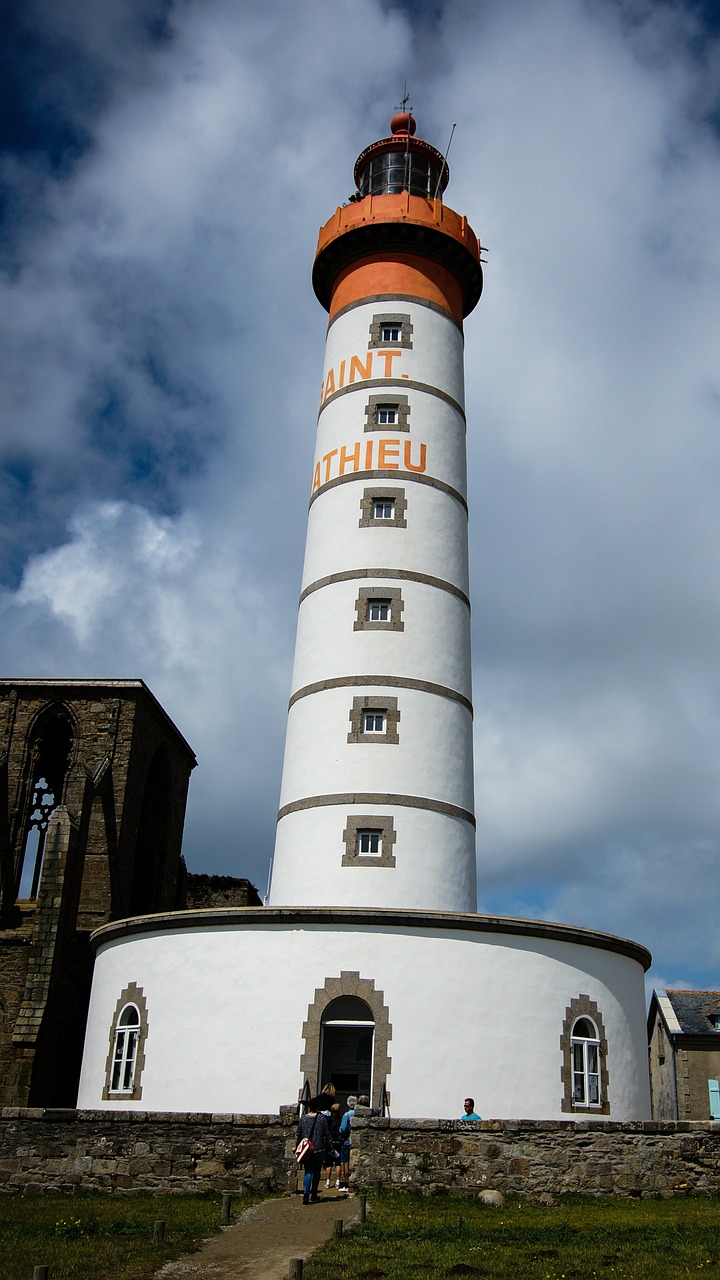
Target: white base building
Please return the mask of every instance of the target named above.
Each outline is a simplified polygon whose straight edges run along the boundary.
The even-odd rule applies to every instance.
[[[240,908],[149,917],[107,926],[97,934],[98,948],[78,1106],[92,1109],[124,1107],[154,1111],[276,1113],[280,1105],[295,1103],[307,1079],[313,1090],[334,1077],[340,1094],[367,1093],[376,1107],[387,1097],[392,1116],[461,1117],[464,1096],[472,1095],[483,1118],[569,1119],[574,1115],[629,1120],[650,1119],[643,972],[651,957],[635,944],[590,931],[551,924],[467,914],[340,908]],[[121,1009],[130,1006],[139,1009],[140,1022],[132,1096],[112,1091],[113,1055]],[[598,1034],[570,1045],[579,1020],[587,1022]]]

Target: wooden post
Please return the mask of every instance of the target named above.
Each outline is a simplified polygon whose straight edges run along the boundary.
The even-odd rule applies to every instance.
[[[154,1223],[153,1230],[153,1242],[156,1244],[160,1244],[164,1242],[165,1236],[165,1220],[159,1220]]]
[[[363,1223],[366,1221],[367,1211],[367,1197],[363,1193],[359,1198],[359,1211],[358,1216],[359,1222]]]
[[[290,1259],[289,1276],[289,1280],[302,1280],[303,1264],[303,1259]]]
[[[337,1240],[341,1238],[343,1234],[343,1219],[338,1219],[333,1222],[333,1238]]]
[[[41,1265],[33,1267],[33,1280],[48,1280],[49,1274],[49,1266],[45,1265]]]
[[[221,1220],[221,1225],[229,1225],[231,1220],[231,1194],[225,1192],[222,1197]]]

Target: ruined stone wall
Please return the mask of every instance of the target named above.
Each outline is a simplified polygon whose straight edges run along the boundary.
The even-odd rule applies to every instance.
[[[373,1192],[380,1186],[429,1194],[474,1194],[489,1188],[529,1198],[573,1193],[626,1196],[720,1195],[720,1123],[698,1122],[620,1124],[609,1121],[459,1121],[367,1119],[355,1116],[350,1180],[358,1190]],[[0,1112],[0,1194],[84,1191],[166,1193],[237,1192],[243,1189],[282,1191],[295,1188],[297,1169],[292,1155],[296,1126],[295,1107],[287,1107],[277,1116],[6,1109]]]
[[[15,1099],[26,1094],[28,1069],[24,1070],[22,1057],[12,1043],[12,1035],[23,1000],[28,972],[33,932],[35,909],[33,904],[22,913],[21,922],[16,929],[0,930],[0,1082],[0,1099]]]
[[[376,1184],[412,1191],[469,1194],[488,1188],[528,1197],[574,1193],[628,1197],[688,1194],[720,1195],[720,1123],[702,1122],[658,1123],[654,1122],[616,1123],[609,1121],[491,1121],[483,1122],[363,1119],[357,1116],[353,1128],[353,1156],[352,1175],[358,1188],[369,1190]]]
[[[0,682],[0,1105],[70,1106],[75,1104],[92,970],[89,930],[130,913],[170,910],[183,906],[187,873],[180,853],[189,775],[195,761],[192,751],[142,681],[21,680]],[[35,845],[25,841],[38,813],[34,785],[44,776],[55,806],[44,837]],[[20,878],[26,853],[36,877]]]
[[[186,900],[185,904],[188,909],[204,909],[209,908],[261,906],[262,902],[255,886],[248,879],[221,875],[211,875],[199,873],[189,873],[187,877]]]
[[[130,913],[131,908],[144,911],[172,910],[179,905],[178,890],[181,875],[180,852],[189,777],[195,762],[192,751],[142,681],[21,680],[0,682],[0,761],[3,765],[0,857],[6,914],[14,906],[31,794],[30,758],[35,726],[53,709],[63,710],[72,726],[71,756],[61,795],[56,796],[79,825],[82,851],[98,862],[88,866],[78,906],[79,927],[87,930]],[[164,857],[148,887],[147,900],[133,904],[133,883],[148,775],[158,751],[165,751],[163,781],[167,796],[163,826]]]

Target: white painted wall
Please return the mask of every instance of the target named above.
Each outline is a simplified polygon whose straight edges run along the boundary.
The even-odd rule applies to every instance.
[[[610,1120],[650,1119],[642,966],[625,955],[572,942],[430,927],[342,924],[334,926],[286,922],[150,932],[100,946],[96,963],[78,1105],[82,1108],[114,1108],[120,1104],[102,1102],[110,1030],[118,996],[131,979],[142,987],[147,1001],[149,1025],[141,1100],[122,1107],[157,1111],[276,1112],[280,1105],[295,1102],[303,1082],[299,1064],[304,1047],[302,1028],[317,989],[344,970],[356,970],[382,991],[392,1027],[390,1089],[394,1116],[460,1117],[463,1098],[471,1093],[483,1118],[563,1119],[560,1038],[567,1005],[581,993],[598,1002],[608,1039]]]
[[[361,478],[325,491],[309,510],[307,544],[302,589],[342,569],[383,566],[423,573],[451,583],[468,595],[467,514],[461,504],[436,489],[416,483],[412,484],[390,474],[380,480],[373,481]],[[359,528],[360,506],[365,489],[377,486],[405,488],[407,530],[389,527]]]
[[[273,873],[273,895],[277,903],[310,906],[317,904],[318,895],[334,905],[400,908],[457,912],[473,911],[476,899],[474,828],[466,821],[430,811],[397,806],[359,804],[340,806],[330,805],[291,813],[278,824],[276,863]],[[349,817],[370,814],[376,817],[392,816],[397,837],[393,849],[396,867],[343,867],[341,863],[344,852],[343,833]]]
[[[426,306],[401,300],[393,301],[382,300],[357,306],[341,315],[330,325],[327,336],[323,369],[323,383],[330,369],[336,370],[335,385],[339,386],[339,371],[341,360],[346,359],[346,380],[350,375],[349,362],[351,355],[356,354],[364,361],[368,353],[369,331],[374,315],[393,312],[411,315],[413,349],[403,349],[400,358],[392,362],[393,373],[400,381],[415,380],[440,388],[464,406],[463,336],[457,325],[445,315]],[[385,364],[375,355],[372,370],[373,377],[381,376]]]
[[[323,484],[342,473],[347,477],[368,466],[366,446],[383,438],[395,440],[397,447],[389,464],[388,480],[392,482],[391,472],[405,469],[404,448],[406,440],[410,442],[411,466],[419,467],[421,442],[426,446],[426,471],[418,473],[431,476],[456,489],[464,497],[466,493],[466,440],[464,420],[457,410],[437,397],[393,380],[383,387],[357,384],[345,394],[325,406],[319,418],[315,455],[315,460],[321,464],[318,480]],[[366,431],[366,407],[371,396],[394,402],[396,392],[408,398],[407,432],[390,426]],[[360,445],[357,466],[350,461],[351,453],[358,441]],[[369,460],[370,470],[378,466],[376,448]],[[341,468],[340,450],[345,448],[345,461]],[[339,456],[330,456],[333,449]]]
[[[470,766],[472,729],[470,713],[459,703],[411,689],[386,689],[369,683],[361,689],[331,689],[301,699],[290,709],[288,738],[298,744],[298,750],[288,754],[281,797],[281,806],[299,797],[343,791],[350,776],[355,790],[365,792],[393,792],[424,797],[438,797],[450,804],[472,811],[473,778]],[[379,742],[347,743],[353,695],[396,696],[400,715],[397,744]]]
[[[378,583],[360,579],[330,585],[308,596],[300,605],[292,686],[296,691],[317,681],[355,674],[378,674],[409,677],[442,685],[469,699],[471,695],[470,644],[470,614],[464,602],[448,592],[407,580],[387,578],[379,588],[397,588],[402,592],[404,629],[400,632],[381,630],[354,630],[359,589]]]

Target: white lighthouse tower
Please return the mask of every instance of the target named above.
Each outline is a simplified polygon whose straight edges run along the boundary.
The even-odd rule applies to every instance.
[[[462,322],[481,297],[479,244],[467,221],[442,202],[449,172],[439,151],[415,137],[414,119],[404,111],[392,120],[391,135],[365,149],[355,167],[358,194],[321,229],[313,276],[315,291],[329,316],[275,854],[267,905],[186,911],[113,922],[93,934],[96,957],[79,1101],[85,1108],[202,1112],[269,1112],[332,1081],[340,1098],[359,1093],[396,1116],[450,1117],[471,1093],[487,1118],[647,1120],[650,1110],[643,975],[651,956],[635,942],[564,924],[482,915],[476,911]],[[113,1057],[128,1041],[133,1026],[132,1061],[119,1088]]]
[[[466,220],[441,203],[449,172],[439,151],[416,137],[413,115],[400,111],[391,122],[391,136],[363,150],[354,169],[359,198],[338,211],[321,230],[313,275],[314,290],[329,314],[278,827],[268,904],[327,904],[471,911],[476,907],[463,348],[463,319],[477,303],[482,287],[478,240]]]

